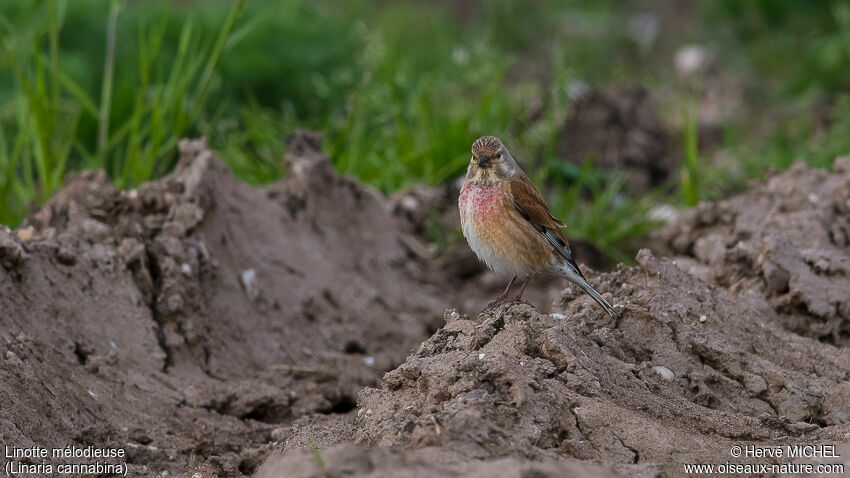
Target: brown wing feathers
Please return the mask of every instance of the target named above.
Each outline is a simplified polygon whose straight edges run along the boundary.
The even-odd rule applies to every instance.
[[[579,275],[583,277],[577,265],[569,248],[567,240],[560,230],[565,224],[553,217],[549,208],[541,194],[531,181],[524,173],[520,173],[509,181],[514,204],[520,214],[534,226],[563,256]]]
[[[523,173],[521,173],[510,180],[511,190],[515,204],[520,211],[524,212],[533,223],[549,228],[556,229],[567,226],[565,224],[553,217],[541,194],[528,177]]]

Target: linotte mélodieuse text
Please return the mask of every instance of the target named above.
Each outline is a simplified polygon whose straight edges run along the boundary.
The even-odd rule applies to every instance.
[[[83,447],[73,446],[68,446],[60,448],[50,448],[50,451],[46,448],[38,446],[27,447],[9,446],[4,446],[5,458],[112,458],[123,458],[126,454],[122,448],[102,448],[91,446]]]
[[[5,458],[9,459],[4,466],[4,470],[7,476],[22,474],[44,475],[54,473],[80,475],[101,475],[110,474],[125,475],[127,470],[126,465],[123,459],[127,453],[121,448],[100,448],[92,446],[83,447],[69,446],[49,449],[40,446],[22,447],[6,445],[4,449]],[[67,459],[92,460],[88,462],[48,462],[47,460]],[[121,463],[112,463],[100,459],[118,459]]]

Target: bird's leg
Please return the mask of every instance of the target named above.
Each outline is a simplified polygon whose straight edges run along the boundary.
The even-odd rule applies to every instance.
[[[517,277],[518,276],[513,276],[509,282],[504,292],[490,303],[489,305],[496,305],[501,303],[505,301]]]
[[[503,298],[507,297],[507,296],[517,277],[518,276],[513,276],[507,285],[506,288],[500,297]]]
[[[518,294],[514,299],[518,301],[521,300],[523,294],[525,289],[532,277],[533,277],[534,273],[530,273],[526,278],[522,285]]]

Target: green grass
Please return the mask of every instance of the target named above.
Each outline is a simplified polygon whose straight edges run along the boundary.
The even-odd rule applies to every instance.
[[[699,199],[718,199],[744,188],[750,179],[763,177],[768,171],[784,169],[798,161],[820,168],[830,168],[836,156],[850,154],[850,118],[847,114],[850,101],[850,4],[842,0],[828,0],[814,4],[803,0],[759,0],[750,2],[722,1],[703,3],[701,15],[718,49],[724,52],[724,67],[739,76],[745,83],[746,110],[727,124],[717,160],[711,163],[701,154]]]
[[[283,138],[296,127],[323,131],[324,146],[341,172],[352,174],[387,193],[417,183],[438,184],[455,179],[465,170],[470,142],[483,134],[500,135],[544,192],[557,215],[569,224],[568,235],[593,242],[612,258],[626,261],[654,225],[648,218],[648,208],[660,201],[685,206],[731,194],[769,167],[784,168],[797,159],[822,167],[850,149],[850,94],[850,9],[843,1],[829,0],[816,9],[803,0],[701,2],[685,28],[660,28],[655,39],[629,33],[636,16],[666,13],[647,1],[603,2],[483,0],[461,5],[421,2],[269,0],[193,2],[105,0],[25,0],[0,3],[0,200],[0,223],[13,225],[60,187],[67,172],[83,168],[104,168],[120,187],[131,187],[170,172],[177,157],[176,144],[180,137],[206,135],[212,147],[240,178],[256,185],[283,177]],[[670,92],[683,164],[681,177],[662,189],[638,197],[624,192],[622,173],[597,171],[589,158],[570,158],[578,167],[558,156],[556,143],[570,111],[569,89],[580,82],[595,85],[647,85],[650,89]],[[696,101],[704,83],[674,81],[670,60],[677,45],[703,42],[720,52],[718,67],[744,82],[745,110],[726,125],[722,144],[709,151],[700,151]],[[434,231],[432,237],[452,236]]]
[[[683,108],[683,136],[682,141],[684,156],[684,167],[682,168],[680,181],[682,194],[684,202],[687,206],[692,207],[696,205],[700,198],[700,184],[698,142],[698,122],[697,115],[693,110],[693,106],[686,104]]]
[[[325,468],[325,464],[319,448],[316,444],[312,443],[310,445],[310,449],[312,453],[317,466],[319,470],[323,470]]]
[[[22,215],[31,202],[42,203],[60,186],[71,162],[78,167],[104,167],[120,187],[133,186],[168,171],[173,165],[177,140],[191,131],[206,104],[212,85],[214,72],[245,0],[235,1],[214,37],[207,39],[196,31],[191,18],[182,24],[175,58],[163,61],[160,55],[170,17],[162,16],[156,22],[139,25],[136,58],[138,70],[132,107],[119,117],[112,115],[114,54],[107,54],[102,68],[104,75],[99,100],[92,96],[60,68],[59,40],[68,3],[57,0],[43,2],[31,2],[16,13],[34,21],[32,28],[17,28],[5,11],[0,16],[0,24],[3,28],[2,45],[6,66],[13,72],[17,87],[0,112],[0,162],[6,179],[0,192],[5,194],[9,207],[2,210],[0,221],[14,224]],[[108,31],[116,32],[121,3],[112,1],[108,10]],[[97,123],[94,143],[87,141],[80,124],[82,117]],[[117,35],[111,33],[105,38],[107,51],[114,51]],[[34,23],[41,16],[47,21]]]

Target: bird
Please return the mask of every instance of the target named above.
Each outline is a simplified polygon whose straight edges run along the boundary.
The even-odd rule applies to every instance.
[[[493,136],[483,136],[474,141],[471,148],[472,155],[458,201],[462,232],[472,250],[490,269],[511,278],[505,290],[493,303],[505,302],[518,276],[526,276],[519,293],[513,300],[520,300],[528,283],[536,273],[547,273],[561,276],[576,284],[612,317],[618,317],[619,313],[592,287],[579,268],[566,238],[560,229],[567,225],[555,218],[540,192],[499,139]]]

